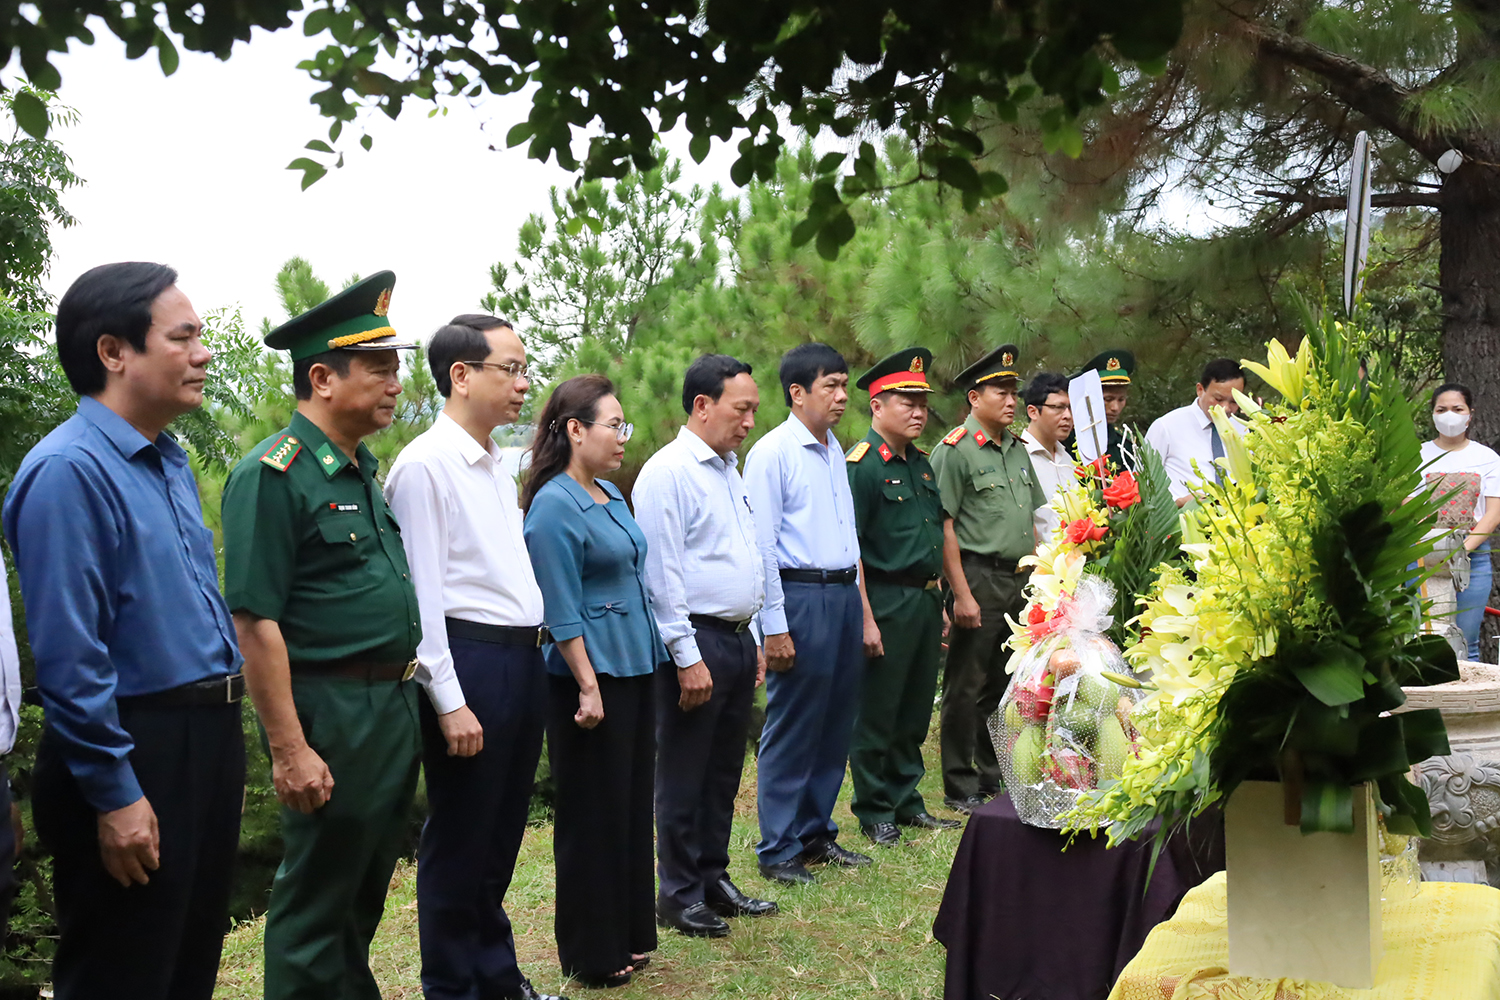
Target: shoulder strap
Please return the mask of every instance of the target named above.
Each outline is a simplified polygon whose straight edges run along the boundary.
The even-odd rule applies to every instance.
[[[854,446],[846,456],[846,461],[856,463],[860,461],[870,449],[870,444],[866,441],[861,441]]]
[[[967,433],[967,427],[960,426],[953,430],[943,438],[941,443],[947,445],[956,445]]]
[[[289,433],[284,433],[276,439],[260,458],[260,462],[280,472],[285,472],[291,463],[300,452],[303,446],[301,441]]]

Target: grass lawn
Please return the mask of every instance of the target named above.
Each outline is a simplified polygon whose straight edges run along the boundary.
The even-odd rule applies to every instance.
[[[753,850],[757,840],[754,761],[748,762],[734,823],[731,876],[747,893],[777,900],[782,912],[770,918],[732,920],[733,934],[720,940],[693,939],[663,930],[651,963],[627,987],[595,993],[562,980],[552,934],[554,880],[550,825],[528,829],[506,904],[515,928],[520,965],[539,990],[619,1000],[662,997],[675,998],[757,997],[769,1000],[871,996],[901,1000],[941,997],[945,951],[931,936],[931,928],[961,831],[916,833],[898,848],[877,849],[861,835],[848,807],[851,785],[846,777],[835,816],[843,845],[875,856],[875,865],[860,870],[819,869],[816,885],[792,888],[769,883],[757,873]],[[386,1000],[421,997],[414,863],[403,863],[396,871],[373,950],[373,968]],[[239,925],[228,938],[215,997],[223,1000],[261,997],[261,920]],[[953,816],[942,809],[935,720],[925,752],[929,774],[921,787],[935,815]]]

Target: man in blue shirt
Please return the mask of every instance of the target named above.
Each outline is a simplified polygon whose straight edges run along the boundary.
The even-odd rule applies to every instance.
[[[188,457],[165,428],[173,419],[200,406],[210,353],[201,341],[202,324],[168,266],[135,262],[99,266],[80,277],[59,302],[56,325],[59,360],[80,401],[77,413],[45,437],[24,459],[4,504],[3,528],[16,560],[46,720],[34,771],[33,814],[38,837],[54,859],[54,889],[61,935],[51,976],[58,1000],[112,996],[137,1000],[211,998],[224,937],[244,784],[240,660],[229,611],[218,590],[212,536],[204,524]]]

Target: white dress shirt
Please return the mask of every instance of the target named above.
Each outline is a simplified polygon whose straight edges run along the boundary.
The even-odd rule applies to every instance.
[[[1060,522],[1061,518],[1050,506],[1057,493],[1078,483],[1075,473],[1076,464],[1070,451],[1059,441],[1054,452],[1049,452],[1028,429],[1020,435],[1031,461],[1033,473],[1048,501],[1034,512],[1034,524],[1042,538],[1047,538]]]
[[[840,570],[856,567],[860,553],[856,532],[854,506],[842,449],[831,429],[824,442],[819,442],[794,413],[755,444],[747,456],[745,476],[765,570],[765,603],[760,616],[764,635],[787,633],[785,602],[779,572],[782,568]]]
[[[444,619],[448,617],[484,624],[523,627],[539,626],[543,620],[543,602],[522,535],[523,522],[515,482],[502,466],[499,447],[492,440],[484,447],[444,412],[429,429],[401,450],[387,477],[384,493],[400,527],[419,607],[423,638],[418,646],[416,679],[425,687],[436,711],[444,715],[466,704],[452,661]]]
[[[702,660],[689,614],[700,614],[738,622],[754,617],[764,601],[764,567],[760,555],[750,501],[733,452],[723,459],[694,431],[683,426],[675,439],[646,461],[632,491],[636,518],[648,542],[645,573],[650,601],[663,640],[679,668],[689,667]]]
[[[1152,423],[1146,434],[1146,441],[1160,456],[1171,481],[1171,492],[1175,499],[1191,495],[1189,484],[1205,479],[1215,479],[1212,449],[1212,422],[1208,413],[1195,401],[1165,414]],[[1242,433],[1238,419],[1231,419],[1229,423],[1235,433]],[[1200,472],[1193,471],[1194,461],[1198,465]]]
[[[0,754],[7,753],[14,747],[18,726],[22,692],[20,663],[9,591],[8,570],[0,557]],[[8,822],[8,817],[0,816],[0,822]]]

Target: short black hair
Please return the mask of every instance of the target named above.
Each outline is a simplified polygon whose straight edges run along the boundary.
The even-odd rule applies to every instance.
[[[1205,388],[1214,382],[1226,383],[1237,379],[1242,381],[1246,378],[1244,371],[1238,363],[1229,358],[1220,358],[1209,361],[1203,368],[1199,383]]]
[[[513,329],[512,323],[506,319],[487,314],[461,314],[452,318],[447,325],[454,326],[467,326],[482,331],[504,327]]]
[[[427,347],[427,360],[438,390],[444,398],[450,397],[452,389],[451,370],[453,363],[461,361],[483,361],[491,351],[485,329],[497,329],[508,324],[486,328],[481,328],[471,324],[454,322],[439,329],[429,340]]]
[[[1042,406],[1051,394],[1056,393],[1068,394],[1069,384],[1067,377],[1059,373],[1049,372],[1041,372],[1031,378],[1024,389],[1023,400],[1027,406]]]
[[[1473,395],[1471,389],[1466,385],[1455,382],[1447,382],[1437,387],[1433,392],[1431,398],[1431,405],[1435,407],[1437,399],[1446,392],[1458,392],[1463,396],[1466,405],[1472,410],[1473,404]]]
[[[780,363],[779,374],[786,404],[790,407],[792,403],[791,385],[800,385],[808,390],[820,378],[828,374],[848,372],[847,362],[837,350],[823,343],[809,343],[795,347],[784,355]]]
[[[178,275],[174,269],[162,264],[143,262],[120,262],[92,268],[76,279],[59,301],[56,317],[56,336],[59,361],[72,388],[81,396],[89,396],[104,391],[107,373],[98,356],[98,339],[107,335],[122,339],[138,353],[144,353],[152,318],[152,304],[168,288],[176,283]]]
[[[309,375],[311,367],[317,364],[325,365],[341,378],[348,377],[353,357],[355,352],[341,349],[334,349],[298,360],[293,363],[293,385],[294,395],[297,400],[309,400],[313,394]]]
[[[722,354],[705,354],[696,359],[686,370],[683,383],[682,400],[684,411],[691,415],[696,397],[703,394],[716,402],[722,397],[725,382],[742,374],[753,374],[752,366],[731,356]]]

